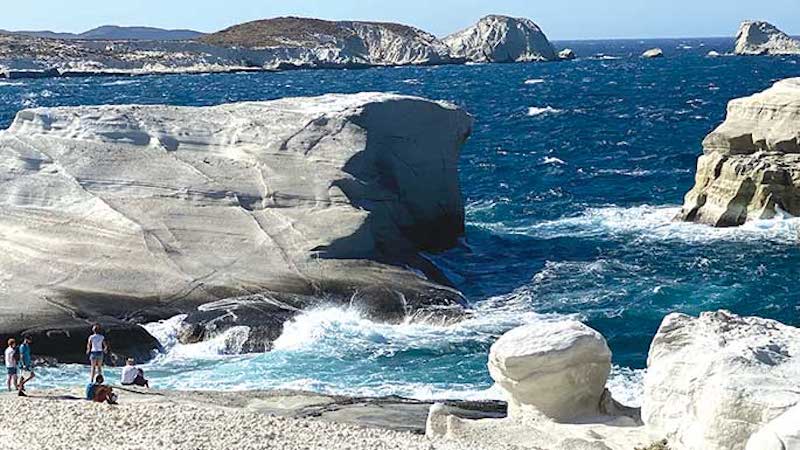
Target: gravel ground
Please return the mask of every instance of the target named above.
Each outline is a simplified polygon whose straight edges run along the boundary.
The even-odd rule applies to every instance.
[[[423,436],[312,420],[275,417],[234,408],[182,402],[173,402],[154,396],[146,396],[127,403],[125,396],[117,406],[59,398],[63,393],[35,393],[36,397],[22,398],[9,394],[0,394],[0,448],[7,450],[62,450],[78,449],[131,450],[135,449],[196,450],[214,449],[329,450],[347,449],[358,450],[516,450],[517,447],[490,445],[485,443],[449,442],[432,441]]]

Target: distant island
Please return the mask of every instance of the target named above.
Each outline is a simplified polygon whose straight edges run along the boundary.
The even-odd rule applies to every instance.
[[[178,29],[174,30],[140,26],[127,26],[105,25],[80,33],[71,33],[47,31],[0,31],[2,33],[49,39],[76,40],[161,40],[165,41],[182,40],[189,40],[198,38],[204,35],[204,33],[192,30],[184,29]]]

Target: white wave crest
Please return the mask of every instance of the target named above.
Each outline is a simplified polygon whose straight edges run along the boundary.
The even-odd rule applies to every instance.
[[[557,114],[563,112],[563,110],[557,109],[550,106],[544,107],[529,107],[527,114],[529,117],[533,117],[548,114]]]
[[[526,85],[533,85],[545,83],[545,80],[543,79],[529,79],[523,82]]]
[[[564,238],[562,237],[585,238],[606,236],[617,237],[633,237],[645,240],[671,240],[697,243],[719,241],[743,241],[762,240],[790,244],[797,243],[800,232],[800,218],[779,214],[774,219],[750,221],[740,227],[720,228],[674,220],[680,211],[680,206],[657,206],[643,205],[627,208],[612,206],[601,208],[590,208],[577,216],[519,226],[511,226],[501,223],[472,223],[471,225],[500,234],[521,235],[545,239]]]
[[[243,326],[232,327],[219,335],[205,341],[191,344],[183,344],[179,342],[178,336],[187,315],[179,315],[169,319],[143,325],[148,332],[161,343],[165,353],[158,358],[163,359],[204,359],[213,358],[223,355],[237,355],[241,353],[250,331],[249,327]]]

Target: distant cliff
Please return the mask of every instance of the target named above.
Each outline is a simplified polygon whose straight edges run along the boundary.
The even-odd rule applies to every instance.
[[[559,59],[554,48],[540,28],[532,20],[495,15],[491,15],[483,18],[476,24],[466,29],[446,37],[443,41],[450,49],[453,56],[461,57],[473,62],[514,62],[551,61]]]
[[[735,54],[740,55],[777,55],[800,54],[800,41],[792,38],[770,23],[761,21],[745,21],[741,25],[736,37],[735,50]]]

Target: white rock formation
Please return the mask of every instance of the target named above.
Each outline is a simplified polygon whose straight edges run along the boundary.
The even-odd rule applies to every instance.
[[[800,330],[771,320],[749,317],[740,317],[724,311],[705,313],[696,318],[674,313],[665,318],[651,345],[645,379],[642,419],[652,431],[666,436],[672,448],[687,450],[743,450],[751,435],[800,402],[798,383],[800,374]],[[779,422],[777,429],[786,430]]]
[[[758,21],[745,21],[741,25],[737,34],[734,53],[738,55],[793,55],[800,54],[800,41],[792,38],[768,22]]]
[[[800,403],[767,424],[757,432],[752,435],[747,443],[746,450],[800,450]]]
[[[576,54],[575,53],[572,49],[568,48],[561,50],[558,54],[558,58],[562,60],[571,60],[576,58]]]
[[[488,365],[490,374],[497,384],[507,393],[510,416],[525,414],[523,410],[532,407],[547,416],[556,420],[566,420],[582,416],[597,415],[611,366],[611,353],[601,334],[577,321],[562,322],[540,323],[517,328],[503,335],[491,348]]]
[[[457,58],[463,58],[472,62],[513,62],[552,61],[558,58],[554,48],[540,28],[532,21],[528,19],[495,15],[491,15],[481,19],[478,23],[464,30],[451,35],[442,40],[449,47],[453,56]]]
[[[652,49],[646,50],[642,55],[643,58],[660,58],[664,56],[663,51],[662,49],[658,48],[654,48]]]
[[[730,101],[726,121],[704,139],[704,154],[699,158],[695,186],[687,195],[679,219],[719,226],[741,225],[747,220],[772,218],[779,209],[795,216],[800,215],[800,78],[782,80],[766,91],[751,96]]]
[[[428,307],[438,311],[460,309],[461,295],[401,267],[416,266],[436,278],[417,251],[453,246],[463,233],[463,208],[457,172],[460,147],[471,131],[471,117],[452,106],[416,98],[374,93],[363,93],[195,108],[164,106],[98,106],[32,109],[20,112],[9,129],[0,133],[0,334],[18,334],[30,328],[67,330],[86,327],[85,320],[164,318],[220,298],[262,291],[356,300],[389,321]],[[42,337],[36,351],[46,350]]]
[[[714,50],[712,50],[707,53],[707,57],[713,58],[720,57],[721,55],[720,53]]]

